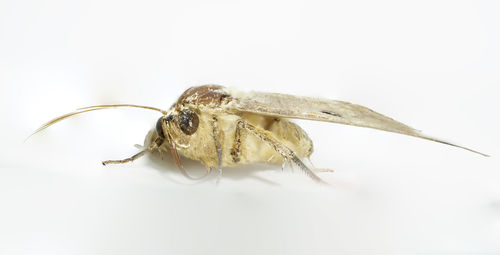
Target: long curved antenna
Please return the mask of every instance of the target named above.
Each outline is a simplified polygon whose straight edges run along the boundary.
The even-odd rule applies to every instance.
[[[32,136],[39,132],[60,121],[78,114],[91,111],[100,110],[118,107],[129,107],[140,108],[158,111],[165,115],[167,112],[158,108],[147,106],[128,104],[114,104],[112,105],[101,105],[91,106],[80,108],[77,109],[77,111],[65,114],[61,116],[55,118],[49,121],[41,126],[25,139],[25,141],[29,139]]]
[[[76,110],[81,110],[99,108],[105,108],[124,107],[131,107],[148,109],[158,111],[165,115],[166,113],[167,115],[167,111],[157,108],[148,106],[137,105],[131,104],[110,104],[106,105],[98,105],[85,107],[79,108]]]

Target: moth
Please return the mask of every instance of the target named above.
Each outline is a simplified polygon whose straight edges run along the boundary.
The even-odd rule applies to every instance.
[[[415,129],[363,106],[341,101],[275,93],[253,92],[246,93],[216,85],[206,85],[188,88],[168,110],[147,106],[128,104],[95,105],[78,109],[74,112],[66,114],[51,120],[43,125],[32,134],[34,134],[62,120],[81,113],[117,107],[133,107],[159,111],[162,115],[146,138],[145,147],[138,153],[125,159],[102,161],[103,165],[131,162],[147,153],[169,151],[182,174],[188,178],[194,179],[184,171],[179,155],[201,162],[207,168],[207,174],[214,169],[221,171],[223,167],[229,167],[258,162],[274,164],[292,163],[296,165],[313,180],[319,182],[323,182],[302,160],[309,157],[313,152],[313,143],[305,131],[288,119],[302,119],[337,123],[375,129],[407,135],[461,148],[484,156],[488,155],[471,149],[428,136]]]

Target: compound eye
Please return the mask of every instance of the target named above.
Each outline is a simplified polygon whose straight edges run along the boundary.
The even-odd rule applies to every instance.
[[[190,135],[196,132],[197,129],[199,124],[199,119],[196,113],[193,111],[189,109],[183,109],[179,114],[178,124],[181,131],[187,135]]]
[[[164,139],[165,138],[162,126],[162,122],[164,121],[164,117],[163,116],[159,118],[156,124],[156,131],[159,137]]]

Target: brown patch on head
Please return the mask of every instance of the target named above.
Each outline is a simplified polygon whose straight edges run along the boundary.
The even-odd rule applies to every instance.
[[[224,87],[216,85],[203,85],[205,86],[192,87],[185,91],[179,98],[176,105],[195,104],[199,104],[216,107],[221,105],[224,102],[229,102],[231,99],[230,95],[224,90]]]

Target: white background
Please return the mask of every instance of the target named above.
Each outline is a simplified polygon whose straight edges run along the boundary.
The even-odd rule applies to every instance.
[[[0,254],[500,254],[500,170],[499,166],[500,28],[500,4],[496,1],[234,1],[26,1],[2,0],[0,4],[0,111],[1,115],[0,150]],[[214,83],[246,90],[259,90],[338,99],[364,105],[426,132],[493,155],[487,158],[459,149],[410,137],[373,130],[318,122],[298,121],[316,144],[312,160],[317,167],[333,168],[336,172],[319,174],[331,186],[320,187],[298,171],[278,166],[257,165],[225,170],[218,186],[214,175],[201,184],[193,184],[181,176],[169,158],[145,157],[131,164],[103,167],[99,161],[127,157],[138,151],[133,145],[142,141],[159,116],[157,112],[135,109],[109,110],[89,113],[58,123],[24,143],[24,139],[41,124],[54,117],[83,106],[110,103],[144,104],[167,109],[186,88],[207,83]],[[193,175],[204,168],[197,162],[183,160]]]

